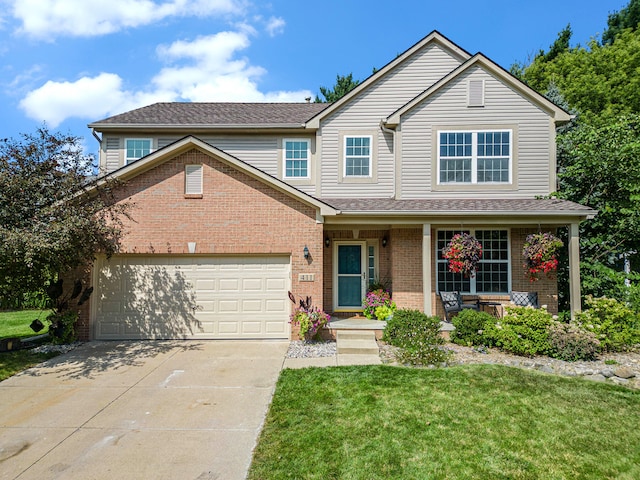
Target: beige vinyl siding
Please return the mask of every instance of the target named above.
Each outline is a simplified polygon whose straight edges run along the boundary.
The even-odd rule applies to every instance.
[[[550,174],[555,165],[552,155],[553,138],[549,115],[524,97],[479,67],[474,68],[457,78],[410,111],[401,119],[402,155],[402,198],[426,198],[430,196],[465,198],[477,197],[479,191],[484,198],[518,197],[529,197],[549,194]],[[496,187],[470,185],[465,188],[449,191],[437,188],[436,181],[437,144],[432,144],[437,138],[437,129],[458,129],[459,128],[472,130],[512,128],[513,132],[513,184],[509,186],[500,185]],[[468,81],[470,79],[484,79],[484,107],[468,107]]]
[[[381,119],[385,118],[458,66],[462,62],[438,43],[430,43],[355,98],[322,122],[320,142],[323,160],[321,167],[321,197],[391,197],[394,193],[394,157],[392,136],[382,132],[379,126]],[[344,146],[340,141],[340,133],[347,132],[353,134],[358,131],[367,134],[377,133],[378,152],[373,152],[377,160],[377,183],[340,183],[339,178],[340,157]]]
[[[183,137],[174,136],[176,137],[158,137],[157,140],[157,148],[160,149],[165,147],[177,141]]]

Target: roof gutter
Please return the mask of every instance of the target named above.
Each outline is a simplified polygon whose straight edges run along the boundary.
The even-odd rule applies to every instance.
[[[533,216],[540,217],[561,217],[572,216],[583,217],[586,219],[593,219],[597,215],[592,210],[588,211],[554,211],[544,210],[523,212],[519,211],[480,211],[476,210],[462,211],[403,211],[394,210],[364,211],[343,211],[340,212],[344,215],[364,216],[388,216],[397,215],[409,217],[420,216],[431,216],[435,217],[444,216],[486,216],[529,217]]]

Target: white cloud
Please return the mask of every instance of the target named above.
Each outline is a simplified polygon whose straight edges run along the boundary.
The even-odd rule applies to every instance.
[[[283,18],[277,17],[271,17],[268,21],[266,26],[266,30],[271,37],[274,37],[275,35],[283,33],[286,23]]]
[[[149,84],[137,91],[124,90],[122,77],[113,73],[102,73],[94,77],[84,77],[74,82],[60,82],[48,81],[42,86],[28,93],[19,104],[29,117],[39,121],[45,121],[54,128],[67,118],[76,117],[94,120],[159,101],[211,101],[300,102],[313,94],[308,90],[290,91],[260,92],[257,81],[267,72],[263,67],[251,65],[247,58],[239,58],[238,53],[250,46],[249,29],[235,32],[223,32],[213,35],[199,37],[192,41],[181,40],[157,48],[158,57],[167,65],[151,79]]]
[[[52,40],[57,36],[89,37],[103,35],[129,28],[151,24],[170,17],[206,16],[237,13],[241,12],[245,2],[241,0],[81,0],[12,0],[12,15],[22,23],[17,32],[42,40]]]
[[[34,119],[45,121],[54,128],[67,118],[71,116],[84,118],[105,115],[109,112],[109,105],[124,103],[123,93],[121,90],[122,80],[118,75],[107,73],[102,73],[94,78],[84,77],[74,82],[58,82],[48,81],[41,87],[28,93],[20,103],[20,106],[28,116]]]

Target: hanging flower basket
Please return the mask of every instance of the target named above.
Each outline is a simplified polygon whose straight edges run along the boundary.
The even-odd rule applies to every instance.
[[[527,236],[523,249],[524,264],[523,265],[529,278],[532,282],[539,279],[540,274],[550,274],[558,269],[557,251],[563,246],[563,242],[557,237],[550,232],[531,234]]]
[[[466,277],[472,277],[475,273],[482,255],[482,246],[476,238],[466,233],[455,234],[443,252],[443,256],[448,260],[448,266],[450,272],[457,273],[461,273]]]

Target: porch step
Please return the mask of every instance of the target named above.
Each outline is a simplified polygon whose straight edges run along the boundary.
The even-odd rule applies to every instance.
[[[380,353],[375,338],[375,333],[372,331],[337,331],[337,352],[338,356],[343,355],[357,355],[376,356]]]
[[[371,330],[337,330],[337,340],[371,340],[375,341],[375,332]]]

